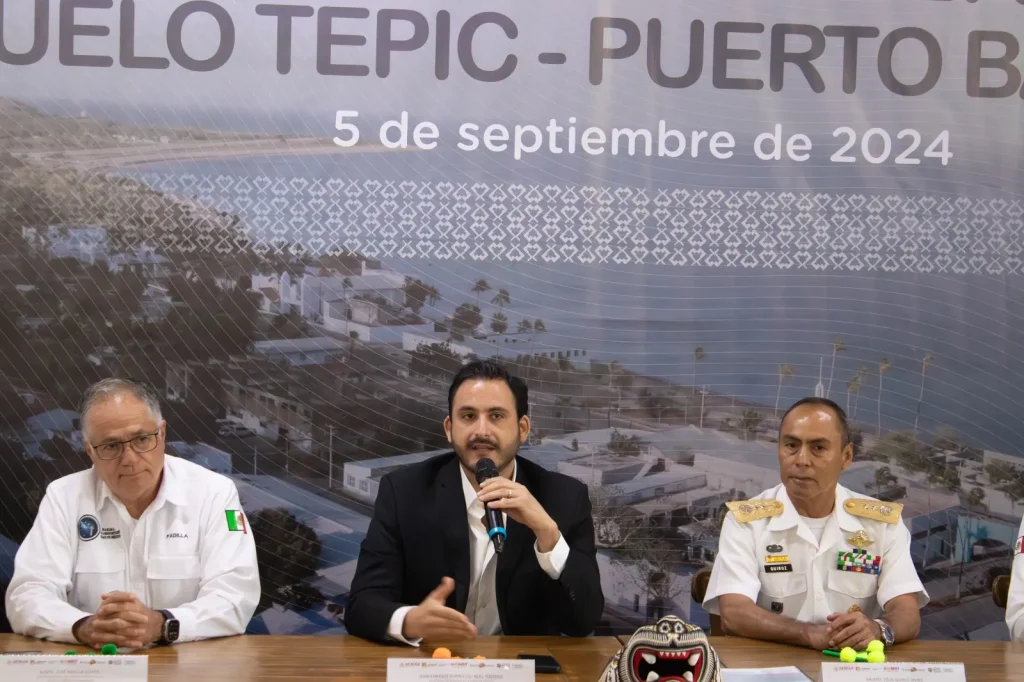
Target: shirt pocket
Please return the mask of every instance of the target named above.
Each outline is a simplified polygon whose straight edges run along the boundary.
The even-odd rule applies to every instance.
[[[859,572],[833,570],[828,573],[827,593],[831,610],[838,613],[847,613],[855,606],[869,617],[875,617],[879,611],[879,606],[877,600],[878,576]]]
[[[88,613],[96,613],[101,603],[101,596],[108,592],[126,590],[124,558],[121,553],[80,552],[76,560],[69,603]]]
[[[757,602],[758,606],[774,613],[780,613],[791,618],[796,618],[806,600],[807,592],[807,578],[806,573],[800,572],[787,573],[761,574],[761,586]]]
[[[201,577],[201,561],[199,555],[152,555],[147,566],[147,578],[151,599],[151,606],[154,610],[171,609],[195,600],[198,595]]]

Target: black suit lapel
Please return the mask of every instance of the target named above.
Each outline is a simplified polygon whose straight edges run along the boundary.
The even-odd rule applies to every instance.
[[[503,633],[509,634],[506,620],[508,591],[513,575],[520,564],[522,555],[525,550],[532,546],[535,541],[535,535],[529,528],[515,521],[506,515],[506,524],[507,538],[504,550],[498,557],[498,561],[495,580],[496,584],[496,596],[498,603],[500,619]],[[516,482],[521,484],[533,493],[521,462],[517,462]]]
[[[438,474],[435,492],[435,501],[438,518],[442,528],[445,556],[443,560],[449,575],[455,581],[455,591],[447,600],[446,605],[464,613],[467,605],[470,575],[469,536],[469,528],[461,477],[459,459],[453,455],[451,461],[443,466]]]

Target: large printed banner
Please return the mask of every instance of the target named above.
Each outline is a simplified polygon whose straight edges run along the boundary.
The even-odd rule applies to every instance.
[[[857,455],[841,483],[864,494],[902,503],[916,564],[932,600],[923,613],[925,638],[1006,639],[1003,612],[989,595],[994,578],[1009,572],[1024,508],[1022,469],[1024,153],[1022,3],[924,0],[797,3],[648,1],[311,3],[228,0],[0,0],[0,532],[0,588],[49,481],[87,466],[76,405],[87,384],[110,374],[147,379],[164,394],[170,452],[233,477],[257,538],[264,594],[251,633],[340,633],[349,586],[382,474],[442,451],[447,383],[469,357],[497,358],[529,381],[535,430],[520,454],[590,485],[606,605],[603,632],[628,632],[668,611],[705,626],[708,616],[690,597],[691,578],[714,561],[724,505],[779,483],[776,442],[779,411],[807,394],[831,397],[850,413]]]

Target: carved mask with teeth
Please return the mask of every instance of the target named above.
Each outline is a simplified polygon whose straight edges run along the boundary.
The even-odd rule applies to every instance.
[[[710,646],[704,631],[673,616],[665,616],[655,624],[641,627],[632,636],[625,646],[609,662],[600,678],[600,682],[721,682],[720,666],[717,654]]]

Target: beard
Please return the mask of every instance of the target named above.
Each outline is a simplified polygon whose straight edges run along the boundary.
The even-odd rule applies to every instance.
[[[487,458],[493,461],[501,473],[511,463],[517,454],[521,444],[521,440],[517,434],[513,441],[503,446],[497,441],[475,440],[459,444],[453,443],[453,448],[462,465],[471,475],[475,475],[476,464],[480,459]]]

